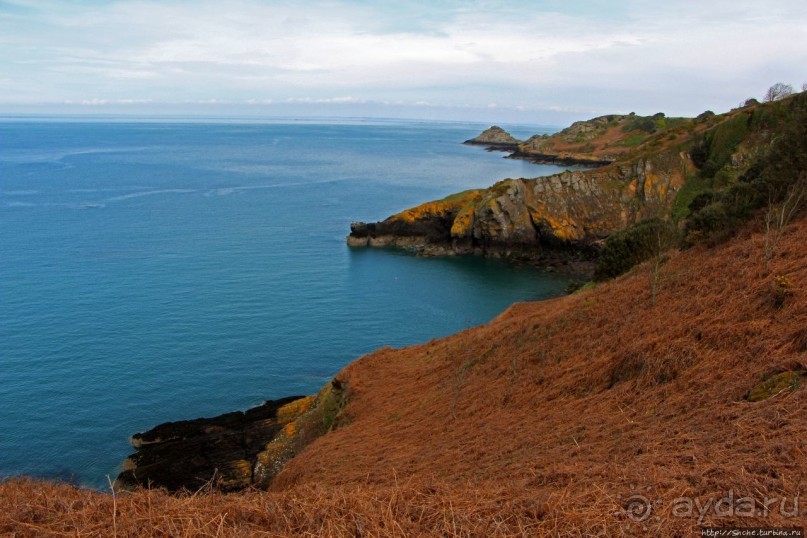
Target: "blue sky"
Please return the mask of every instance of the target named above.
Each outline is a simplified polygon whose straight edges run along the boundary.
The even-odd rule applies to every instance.
[[[622,1],[400,1],[338,0],[301,2],[261,0],[131,0],[109,1],[0,0],[0,113],[57,112],[69,113],[306,115],[371,116],[546,123],[560,123],[611,112],[666,113],[672,115],[695,115],[709,108],[721,112],[752,96],[760,97],[773,82],[784,81],[799,88],[807,79],[807,15],[802,1],[754,2],[743,0]]]

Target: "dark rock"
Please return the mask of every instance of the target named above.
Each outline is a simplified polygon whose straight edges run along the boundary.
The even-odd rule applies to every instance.
[[[526,160],[538,164],[550,164],[560,166],[576,166],[599,167],[611,164],[613,161],[609,160],[590,158],[575,157],[551,154],[529,152],[525,152],[520,150],[516,150],[506,158],[521,159]]]
[[[124,469],[117,478],[118,485],[125,487],[144,485],[166,488],[173,491],[185,488],[195,490],[210,482],[223,490],[237,490],[251,485],[254,462],[257,456],[264,448],[286,425],[300,417],[311,406],[298,404],[307,399],[302,397],[290,397],[267,402],[250,410],[227,413],[216,417],[165,423],[145,432],[133,435],[131,442],[138,451],[129,456],[124,464]]]
[[[346,381],[335,380],[326,385],[316,396],[292,397],[271,401],[245,411],[232,412],[214,417],[166,423],[132,437],[132,445],[138,450],[127,458],[116,481],[118,487],[129,489],[141,486],[166,488],[171,491],[199,489],[209,487],[224,491],[233,491],[248,487],[267,488],[286,463],[309,443],[334,428],[339,423],[342,411],[347,405],[349,392]]]

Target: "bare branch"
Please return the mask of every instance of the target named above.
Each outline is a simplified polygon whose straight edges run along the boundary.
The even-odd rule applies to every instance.
[[[807,198],[807,174],[802,173],[796,181],[789,186],[781,202],[776,201],[778,197],[773,192],[769,193],[769,199],[765,215],[765,232],[764,261],[765,271],[769,270],[772,259],[786,227],[802,208]]]

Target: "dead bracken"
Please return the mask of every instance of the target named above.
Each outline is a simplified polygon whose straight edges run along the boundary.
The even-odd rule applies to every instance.
[[[652,307],[646,267],[640,265],[619,278],[553,301],[516,304],[492,322],[450,337],[399,350],[385,348],[353,362],[339,374],[339,384],[350,387],[351,397],[338,427],[316,439],[285,465],[267,492],[252,490],[225,494],[212,490],[176,495],[148,489],[112,494],[23,479],[0,483],[0,534],[24,536],[106,536],[390,535],[501,536],[524,535],[688,535],[698,522],[672,514],[672,500],[682,497],[706,500],[733,490],[739,497],[794,499],[807,476],[802,444],[807,435],[807,392],[796,382],[807,369],[803,333],[807,323],[807,298],[795,285],[780,309],[770,308],[772,274],[787,275],[791,282],[805,282],[807,270],[802,247],[807,241],[807,222],[799,218],[782,237],[781,250],[791,254],[772,258],[770,274],[760,269],[764,233],[751,223],[730,241],[714,246],[702,244],[670,254]],[[721,519],[710,511],[703,525],[792,526],[793,518],[774,510],[764,518]],[[651,513],[640,524],[630,519],[622,503],[636,494],[651,500]]]

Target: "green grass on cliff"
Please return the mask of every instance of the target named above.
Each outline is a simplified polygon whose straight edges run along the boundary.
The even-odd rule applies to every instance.
[[[692,174],[688,174],[686,181],[682,188],[677,193],[671,212],[671,216],[674,221],[679,221],[687,217],[690,213],[690,205],[697,196],[707,191],[711,188],[711,182],[702,178],[698,175]]]
[[[692,142],[681,146],[680,151],[688,151],[698,171],[687,175],[686,182],[678,192],[668,215],[670,222],[682,224],[686,244],[706,238],[726,237],[765,207],[773,208],[807,181],[807,92],[782,101],[751,107],[724,115],[706,118],[708,128]],[[678,244],[680,240],[668,235],[663,222],[655,219],[641,222],[609,236],[600,254],[596,276],[600,281],[626,272],[634,265],[659,254],[659,244],[669,248]],[[647,156],[664,155],[655,151]]]
[[[699,176],[708,187],[703,189],[688,202],[689,213],[685,225],[688,237],[704,237],[732,230],[752,216],[758,210],[766,206],[773,207],[787,197],[807,176],[807,93],[802,93],[782,101],[759,106],[720,125],[703,139],[709,148]],[[717,167],[722,161],[729,162],[732,156],[729,150],[737,148],[742,141],[741,132],[747,137],[756,136],[767,145],[761,146],[759,154],[747,168],[733,181],[726,182],[718,169],[713,171],[707,166],[710,162]],[[697,182],[688,188],[693,192],[698,188]],[[704,147],[697,145],[693,152]],[[677,206],[680,212],[683,201]],[[693,159],[698,164],[694,154]]]

